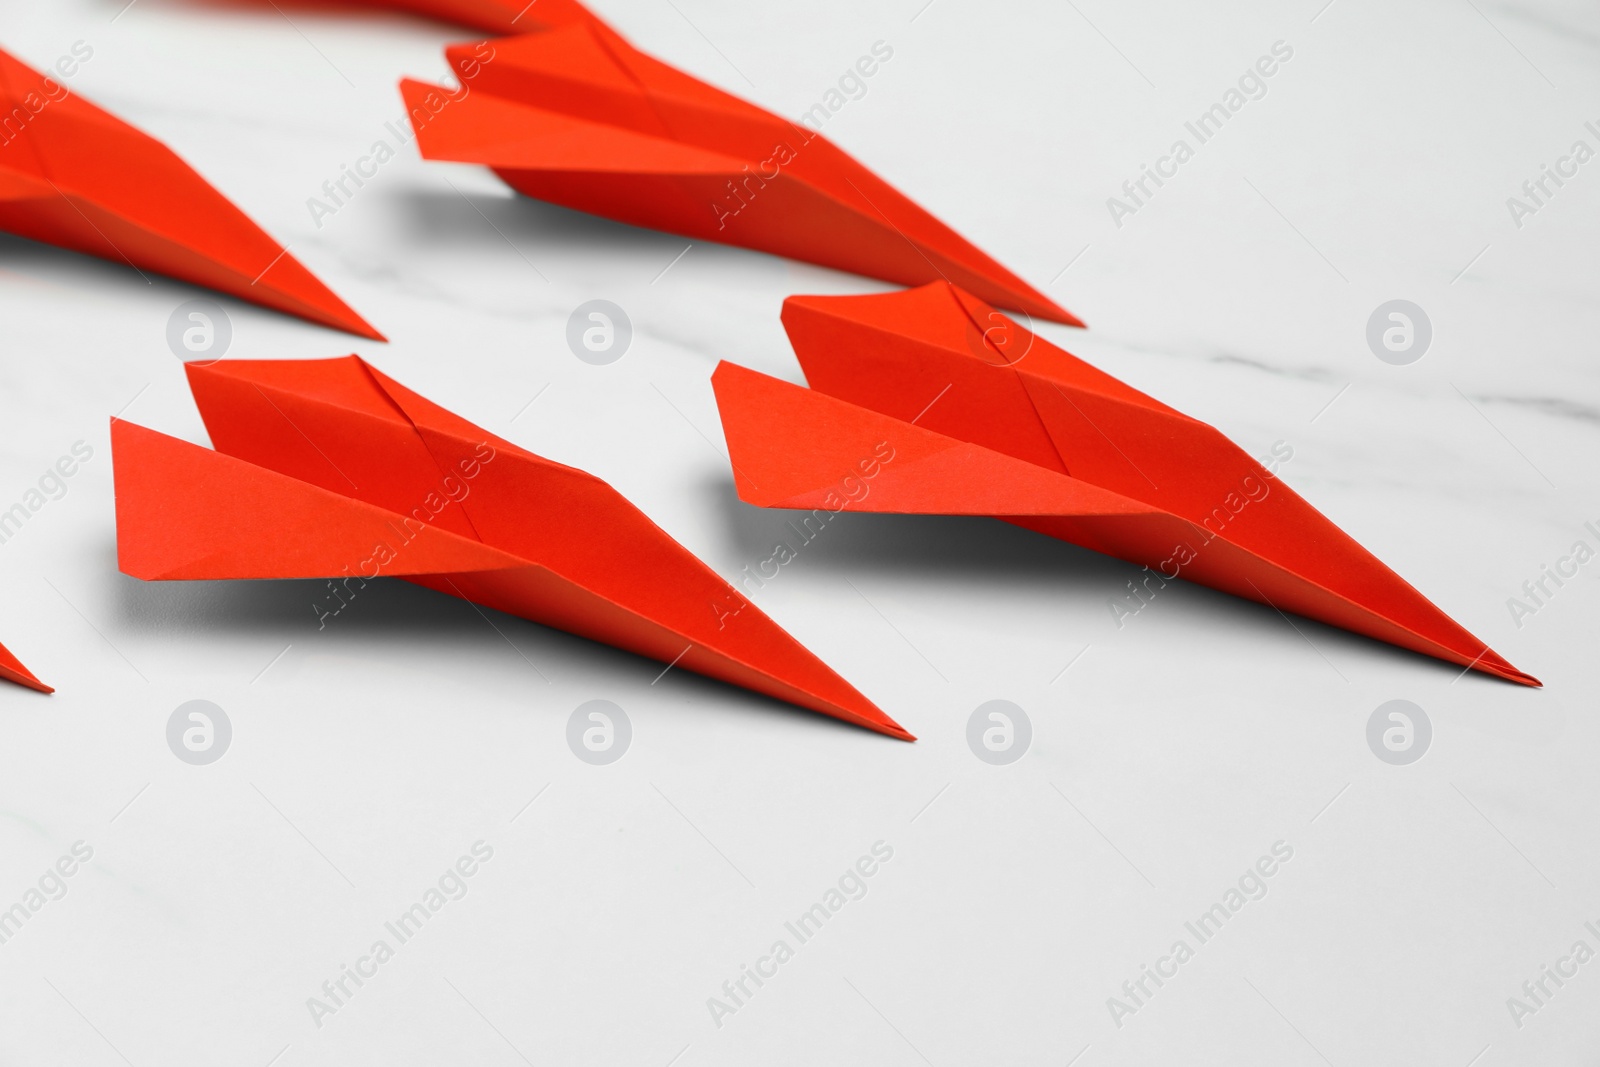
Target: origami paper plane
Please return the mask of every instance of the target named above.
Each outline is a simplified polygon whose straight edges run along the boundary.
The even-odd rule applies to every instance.
[[[55,691],[52,687],[42,682],[4,646],[0,644],[0,678],[47,694]]]
[[[601,20],[576,0],[352,0],[351,6],[394,9],[495,34],[506,35],[544,31],[575,23],[604,25]],[[262,0],[261,7],[271,4],[274,0]]]
[[[487,165],[514,189],[528,196],[640,226],[769,252],[910,286],[946,278],[999,305],[1075,326],[1082,322],[1018,278],[820,135],[736,98],[641,53],[598,21],[491,42],[492,59],[484,62],[481,44],[452,47],[445,53],[470,93],[459,97],[442,88],[407,79],[401,85],[424,158]]]
[[[591,474],[539,457],[487,432],[401,386],[355,356],[319,361],[229,361],[187,366],[190,384],[216,452],[116,419],[112,425],[119,569],[143,580],[328,578],[335,611],[374,577],[396,577],[775,697],[900,739],[912,737],[612,488]]]
[[[854,297],[790,297],[782,319],[811,389],[723,362],[713,380],[740,498],[764,507],[922,514],[987,515],[1150,568],[1128,592],[1133,606],[1177,576],[1521,684],[1540,685],[1462,628],[1221,433],[1139,392],[1031,333],[955,286],[941,283],[899,293]],[[845,477],[868,489],[842,494]]]
[[[370,4],[394,7],[495,34],[512,34],[542,31],[574,23],[592,23],[600,20],[575,0],[447,0],[365,0]]]
[[[384,339],[292,256],[165,146],[70,92],[61,84],[0,51],[0,205],[0,230],[191,282],[327,326],[377,340]]]

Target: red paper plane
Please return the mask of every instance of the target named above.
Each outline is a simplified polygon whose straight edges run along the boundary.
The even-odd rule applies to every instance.
[[[0,644],[0,678],[47,694],[54,692],[54,688],[41,681],[4,646]]]
[[[528,196],[629,223],[695,238],[748,247],[905,285],[948,279],[999,305],[1076,326],[1079,320],[973,246],[822,136],[712,87],[642,53],[597,21],[492,42],[493,58],[484,62],[480,45],[453,46],[445,53],[471,94],[442,104],[451,91],[409,79],[401,84],[424,158],[489,165],[509,186]]]
[[[293,6],[273,0],[260,0],[260,7],[299,8],[324,14],[348,14],[350,9],[369,8],[393,9],[494,34],[507,35],[543,31],[575,23],[600,23],[600,19],[576,0],[351,0],[346,4],[329,3],[325,0],[298,0]]]
[[[600,21],[576,0],[365,0],[369,4],[394,7],[495,34],[511,34],[541,31],[575,23],[589,23]]]
[[[904,292],[856,297],[790,297],[782,317],[810,390],[728,363],[720,364],[713,379],[740,498],[759,506],[920,514],[988,515],[1149,568],[1129,598],[1150,596],[1168,580],[1180,577],[1518,683],[1541,684],[1488,648],[1215,429],[1171,409],[1023,329],[971,295],[943,282]],[[838,488],[864,461],[873,464],[870,492],[848,500]],[[872,460],[883,441],[892,451],[892,464]]]
[[[319,361],[221,361],[208,366],[187,365],[190,384],[216,452],[116,419],[112,425],[119,567],[141,580],[328,578],[331,595],[318,617],[323,622],[374,577],[396,577],[706,675],[898,738],[913,738],[606,483],[587,473],[523,451],[406,389],[355,356]]]
[[[384,338],[168,148],[0,51],[0,215],[0,230],[191,282],[327,326],[377,340]]]

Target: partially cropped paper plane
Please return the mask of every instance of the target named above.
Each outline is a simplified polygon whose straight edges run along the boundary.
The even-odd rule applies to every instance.
[[[200,285],[333,328],[382,341],[383,337],[276,242],[167,147],[67,90],[66,86],[0,51],[0,230]]]
[[[1141,598],[1179,577],[1522,684],[1539,685],[1451,619],[1217,430],[1168,407],[1034,335],[954,285],[939,283],[908,291],[859,297],[790,297],[782,318],[810,389],[724,362],[713,378],[739,497],[765,507],[950,515],[988,515],[1144,566],[1136,591]],[[871,464],[871,493],[840,496],[841,479],[861,476],[863,462]]]
[[[339,604],[377,577],[397,577],[786,701],[899,739],[910,735],[605,482],[588,473],[542,458],[489,433],[396,383],[357,357],[313,361],[227,361],[186,368],[215,452],[118,419],[112,425],[119,567],[144,580],[326,578]]]
[[[52,687],[42,682],[4,646],[0,644],[0,678],[45,693],[50,693],[54,691]]]
[[[533,34],[446,49],[465,93],[408,80],[401,85],[424,158],[487,165],[514,189],[528,196],[635,225],[750,248],[907,285],[947,278],[994,304],[1074,326],[1082,322],[968,242],[807,125],[787,121],[643,54],[596,19]],[[949,149],[935,145],[927,160],[942,158]],[[862,61],[874,65],[893,50],[886,51]]]
[[[398,8],[491,33],[508,34],[535,32],[573,23],[599,21],[583,5],[574,0],[365,0],[368,4]]]

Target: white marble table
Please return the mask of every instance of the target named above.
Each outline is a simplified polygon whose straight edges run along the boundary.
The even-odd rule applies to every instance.
[[[81,440],[94,455],[0,552],[0,637],[59,693],[0,692],[0,909],[20,901],[76,842],[93,853],[0,949],[0,1062],[73,1064],[964,1063],[1562,1064],[1591,1062],[1600,1036],[1600,962],[1559,964],[1579,939],[1600,951],[1600,886],[1595,563],[1520,620],[1506,604],[1599,521],[1600,162],[1590,161],[1520,220],[1506,202],[1600,123],[1600,17],[1576,0],[1418,4],[978,4],[965,0],[748,6],[727,0],[615,1],[596,6],[641,47],[784,114],[801,115],[880,39],[894,56],[825,128],[844,147],[1092,324],[1089,333],[1047,326],[1049,338],[1260,451],[1290,441],[1286,481],[1546,689],[1522,689],[1201,589],[1177,585],[1120,630],[1107,607],[1134,569],[991,520],[842,516],[756,602],[922,739],[913,746],[875,737],[661,666],[399,583],[376,584],[319,633],[313,582],[144,585],[116,571],[108,416],[206,440],[164,329],[171,311],[200,291],[52,249],[0,238],[0,508]],[[319,227],[306,202],[400,118],[398,78],[442,76],[441,44],[472,35],[399,17],[191,0],[3,0],[0,46],[44,66],[82,39],[95,50],[71,87],[167,141],[393,340],[370,345],[225,298],[238,358],[314,358],[358,351],[392,376],[520,445],[600,473],[725,576],[769,554],[784,519],[735,500],[707,377],[723,357],[798,380],[776,313],[788,293],[873,291],[876,283],[742,251],[685,242],[515,199],[486,171],[422,163],[409,147]],[[1131,215],[1106,206],[1280,40],[1293,56]],[[580,363],[562,340],[569,311],[595,297],[626,308],[636,337],[615,365]],[[593,768],[567,750],[567,716],[595,697],[625,707],[635,738],[622,761]],[[1396,297],[1426,309],[1434,341],[1419,363],[1392,367],[1367,349],[1367,316]],[[1031,750],[1004,768],[975,759],[964,737],[974,707],[1013,700],[1034,724]],[[168,751],[166,720],[192,698],[225,708],[234,738],[219,762],[190,767]],[[1367,719],[1392,698],[1425,708],[1433,740],[1420,762],[1393,767],[1368,750]],[[894,855],[804,944],[786,929],[879,841]],[[493,856],[404,944],[386,929],[480,841]],[[1278,844],[1263,890],[1202,943],[1188,928]],[[326,1014],[307,1006],[382,938],[395,952]],[[795,953],[735,1005],[722,990],[783,939]],[[1532,1001],[1544,965],[1578,970]]]

